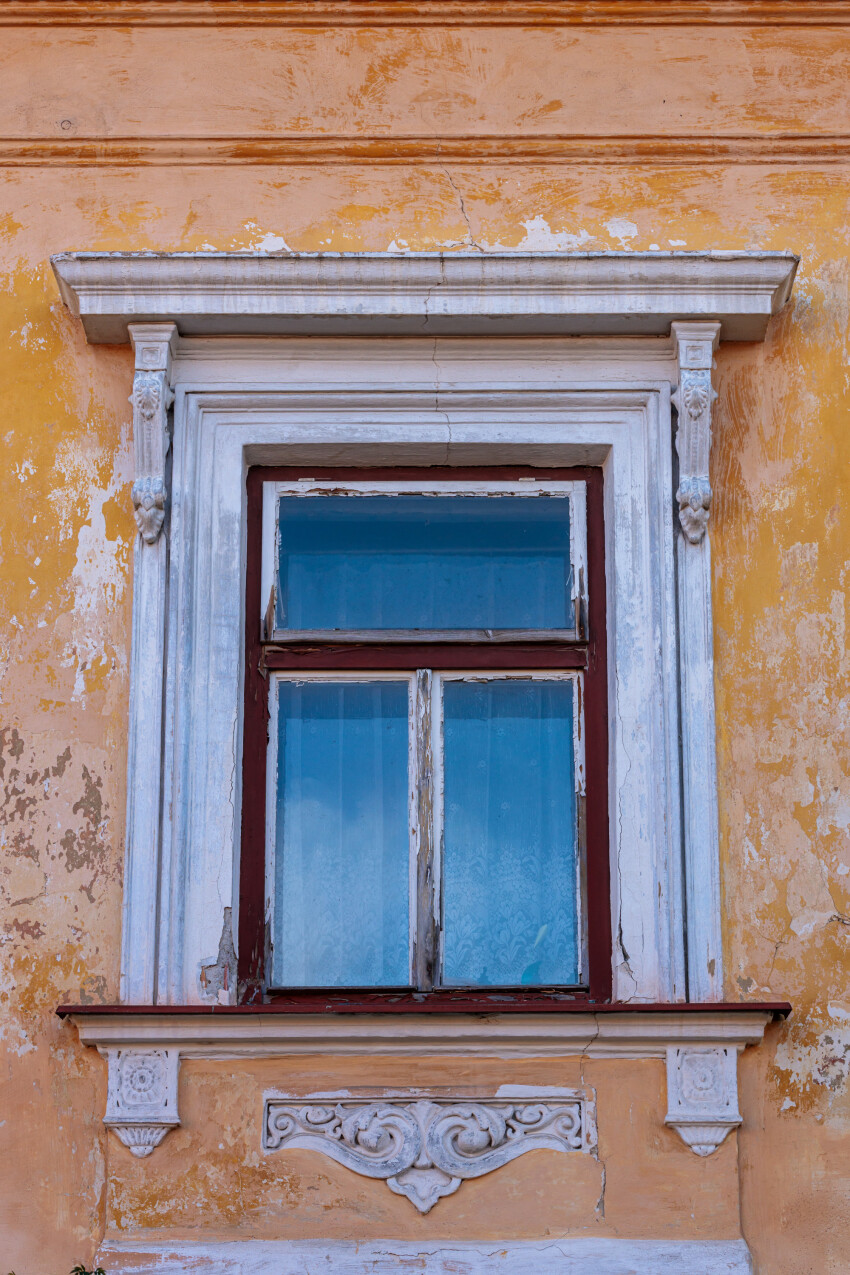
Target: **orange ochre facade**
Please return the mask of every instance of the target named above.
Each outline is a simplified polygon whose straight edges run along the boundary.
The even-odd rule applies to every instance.
[[[0,764],[2,860],[0,1224],[4,1268],[22,1275],[63,1275],[76,1262],[109,1264],[110,1242],[265,1239],[507,1241],[575,1236],[723,1240],[744,1237],[763,1275],[837,1275],[850,1269],[850,960],[850,727],[847,597],[850,586],[850,433],[848,429],[850,5],[843,3],[469,0],[373,1],[114,0],[13,3],[0,3],[0,271],[3,497],[0,503]],[[708,250],[794,250],[801,258],[791,303],[770,325],[765,343],[718,348],[712,450],[712,562],[726,1000],[791,1001],[791,1017],[740,1060],[741,1125],[710,1157],[697,1158],[663,1122],[666,1080],[662,1061],[380,1057],[184,1062],[181,1074],[181,1124],[149,1159],[135,1159],[103,1125],[107,1068],[54,1013],[57,1004],[118,1001],[132,584],[132,350],[91,344],[61,301],[48,258],[61,250],[160,251]],[[596,1158],[540,1151],[471,1183],[423,1217],[398,1195],[306,1150],[264,1157],[259,1138],[263,1092],[513,1084],[593,1086],[607,1105]]]

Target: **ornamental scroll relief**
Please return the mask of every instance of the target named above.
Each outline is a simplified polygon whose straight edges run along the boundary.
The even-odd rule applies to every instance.
[[[266,1099],[263,1126],[263,1148],[269,1152],[287,1147],[318,1151],[360,1175],[385,1180],[393,1192],[406,1196],[421,1213],[428,1213],[441,1197],[456,1193],[464,1180],[483,1176],[525,1153],[540,1148],[565,1152],[594,1153],[596,1145],[595,1100],[585,1091],[562,1091],[560,1096],[530,1094],[511,1099],[390,1096],[350,1099],[332,1095],[314,1097],[309,1103],[280,1098]]]

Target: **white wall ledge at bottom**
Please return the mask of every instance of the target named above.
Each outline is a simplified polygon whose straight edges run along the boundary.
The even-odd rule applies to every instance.
[[[774,1013],[765,1009],[717,1011],[509,1014],[488,1016],[387,1014],[376,1015],[216,1014],[71,1013],[83,1044],[100,1048],[162,1048],[177,1050],[182,1057],[239,1058],[314,1054],[423,1056],[464,1055],[519,1057],[666,1058],[668,1048],[695,1045],[741,1049],[760,1042]]]
[[[307,1275],[319,1270],[333,1271],[333,1275],[395,1275],[402,1265],[427,1275],[462,1271],[467,1275],[486,1275],[501,1271],[511,1275],[630,1275],[753,1275],[749,1251],[743,1239],[711,1241],[678,1241],[587,1238],[550,1239],[546,1241],[503,1242],[497,1238],[489,1242],[409,1242],[390,1240],[359,1243],[319,1241],[239,1241],[227,1243],[136,1243],[126,1240],[105,1244],[97,1259],[113,1275],[178,1275],[207,1269],[219,1275]]]

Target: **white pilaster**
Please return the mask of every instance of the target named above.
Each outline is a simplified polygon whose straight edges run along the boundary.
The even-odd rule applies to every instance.
[[[167,497],[167,462],[170,443],[168,409],[173,398],[171,387],[171,362],[177,329],[173,323],[129,325],[136,363],[132,396],[135,469],[132,497],[139,534],[135,542],[128,754],[128,794],[124,884],[126,901],[134,900],[134,907],[125,906],[123,919],[121,999],[126,1002],[151,1004],[155,1000],[156,924],[161,833],[163,713],[168,556]]]
[[[711,406],[715,394],[711,383],[712,357],[720,336],[719,322],[673,322],[672,329],[680,374],[674,400],[678,413],[676,447],[679,459],[678,501],[681,530],[677,544],[681,734],[682,740],[684,853],[689,1000],[703,1002],[723,999],[723,989],[713,656],[710,541],[707,532],[711,500],[709,469]]]

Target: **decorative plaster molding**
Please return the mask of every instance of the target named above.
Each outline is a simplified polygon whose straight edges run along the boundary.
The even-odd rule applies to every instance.
[[[667,1067],[668,1112],[664,1122],[677,1130],[684,1141],[697,1155],[706,1156],[715,1151],[731,1129],[743,1122],[738,1108],[737,1055],[735,1048],[686,1046],[667,1048]]]
[[[464,1180],[483,1176],[536,1147],[559,1151],[593,1152],[596,1144],[594,1098],[583,1091],[564,1091],[561,1096],[530,1094],[513,1099],[376,1096],[351,1100],[342,1095],[313,1096],[308,1104],[269,1097],[265,1104],[262,1141],[267,1152],[287,1147],[316,1150],[362,1176],[386,1180],[391,1190],[407,1197],[422,1214],[429,1212],[441,1197],[455,1193]]]
[[[174,321],[183,335],[285,334],[504,335],[667,335],[674,320],[718,320],[725,339],[754,340],[763,338],[768,319],[782,307],[789,296],[798,258],[788,253],[455,253],[375,253],[263,255],[254,253],[67,253],[51,258],[64,301],[82,321],[90,342],[125,342],[129,324]]]
[[[107,1108],[104,1121],[137,1158],[148,1157],[170,1129],[180,1123],[178,1108],[178,1075],[180,1050],[165,1047],[148,1049],[107,1048],[103,1050],[108,1062],[108,1085]]]

